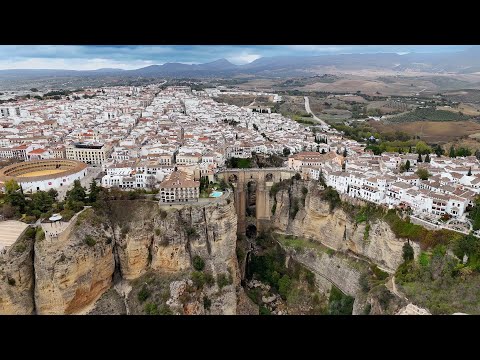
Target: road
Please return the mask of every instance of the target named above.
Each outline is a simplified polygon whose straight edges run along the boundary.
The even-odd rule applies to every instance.
[[[327,128],[329,128],[329,126],[327,123],[315,116],[315,114],[311,111],[309,103],[309,99],[306,95],[305,97],[304,95],[305,105],[306,112],[312,114],[313,119],[319,122],[320,122],[321,125]]]

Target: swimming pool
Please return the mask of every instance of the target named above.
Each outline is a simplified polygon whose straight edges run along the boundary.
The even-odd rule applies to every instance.
[[[224,193],[220,191],[214,191],[208,196],[212,197],[217,198],[215,197],[219,197]]]

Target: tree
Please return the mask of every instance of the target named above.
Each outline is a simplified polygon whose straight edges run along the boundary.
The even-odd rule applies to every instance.
[[[5,182],[5,194],[6,192],[5,202],[10,205],[19,209],[22,214],[25,211],[26,201],[20,185],[16,181],[12,179]]]
[[[90,184],[88,199],[89,197],[89,202],[92,203],[96,202],[98,194],[99,194],[100,190],[100,189],[97,185],[95,179],[92,179],[92,180]]]
[[[285,147],[284,146],[283,152],[283,156],[285,156],[285,157],[290,155],[291,152],[289,148]]]
[[[31,88],[30,91],[33,92],[38,92],[38,89],[36,88]]]
[[[450,148],[449,153],[449,157],[454,158],[456,157],[455,153],[455,149],[453,145]]]
[[[428,153],[425,158],[425,162],[428,163],[430,163],[431,160]]]
[[[36,193],[31,196],[32,202],[31,206],[33,211],[34,210],[38,210],[42,213],[46,213],[51,210],[54,200],[47,192],[43,191],[37,191]]]
[[[440,156],[444,155],[445,151],[443,149],[440,145],[437,145],[434,151],[437,156],[438,157],[442,157]]]
[[[418,163],[423,162],[422,158],[420,153],[419,152],[417,161]]]
[[[427,171],[429,170],[421,168],[416,171],[416,175],[422,180],[426,180],[432,175]]]
[[[403,254],[402,254],[404,261],[404,262],[408,262],[414,259],[414,251],[412,246],[408,242],[404,244],[402,250],[403,250]]]
[[[58,191],[54,189],[49,189],[47,193],[49,195],[53,202],[56,202],[57,200],[58,195]]]
[[[81,184],[79,180],[75,180],[74,182],[74,186],[71,190],[67,191],[66,197],[67,203],[78,202],[83,202],[85,199],[86,195],[85,188],[81,186]]]
[[[343,157],[347,157],[347,151],[345,148],[343,152]]]
[[[423,141],[418,141],[415,146],[416,148],[417,153],[422,154],[427,154],[431,152],[431,148]]]
[[[467,175],[468,176],[472,176],[471,167],[470,167],[468,172]]]
[[[405,170],[408,171],[409,171],[409,170],[411,166],[411,164],[409,160],[407,160],[405,164]]]

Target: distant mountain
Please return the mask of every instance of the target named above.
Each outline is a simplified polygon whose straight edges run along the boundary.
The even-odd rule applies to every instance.
[[[0,79],[15,79],[59,77],[91,77],[108,76],[131,77],[205,77],[245,75],[271,76],[280,77],[314,75],[326,70],[349,71],[366,69],[403,71],[412,70],[435,73],[451,72],[462,73],[480,72],[480,47],[476,46],[461,52],[451,53],[420,54],[414,53],[401,55],[394,53],[326,55],[318,56],[287,56],[263,57],[244,65],[235,65],[225,59],[220,59],[212,62],[201,64],[167,63],[160,65],[154,65],[132,70],[126,70],[111,68],[106,68],[90,71],[60,70],[38,69],[0,70]]]

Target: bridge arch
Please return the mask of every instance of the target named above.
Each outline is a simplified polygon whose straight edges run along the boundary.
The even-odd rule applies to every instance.
[[[248,189],[248,182],[255,182],[255,209],[256,227],[257,231],[261,231],[268,225],[271,218],[271,207],[270,190],[272,185],[279,182],[283,179],[291,178],[295,174],[294,170],[286,168],[256,168],[254,169],[228,169],[221,171],[217,174],[218,178],[235,184],[234,189],[235,206],[238,220],[237,224],[237,233],[244,235],[246,234],[247,221],[246,217]]]

